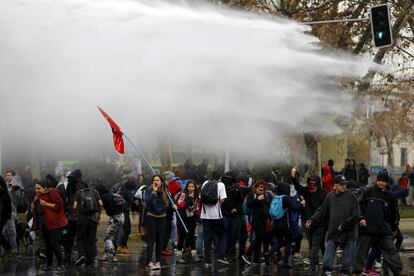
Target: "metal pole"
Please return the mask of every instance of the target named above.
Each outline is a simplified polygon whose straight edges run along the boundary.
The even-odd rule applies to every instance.
[[[314,25],[331,24],[339,23],[356,22],[368,21],[371,19],[369,18],[358,18],[356,19],[344,19],[332,20],[314,21],[304,22],[300,22],[300,24],[309,25]]]
[[[152,172],[155,176],[156,172],[154,168],[153,168],[143,153],[128,137],[124,132],[123,135],[127,140],[130,144],[136,151],[141,157],[144,161],[148,167]],[[177,216],[181,222],[184,228],[187,233],[189,232],[183,220],[178,211],[179,210],[175,210]],[[175,204],[168,190],[166,189],[165,188],[165,193],[166,193],[168,198],[172,205],[176,205]]]

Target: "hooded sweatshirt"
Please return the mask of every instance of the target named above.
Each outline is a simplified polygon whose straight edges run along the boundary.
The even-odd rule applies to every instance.
[[[234,178],[228,177],[223,177],[223,182],[225,186],[227,197],[221,206],[222,211],[223,215],[228,216],[232,216],[234,215],[230,213],[232,209],[236,209],[238,211],[237,212],[234,216],[236,216],[241,213],[241,209],[243,202],[243,198],[241,192],[239,188],[234,181]]]
[[[76,198],[77,186],[78,184],[81,180],[82,175],[81,171],[78,169],[69,174],[68,177],[68,184],[65,190],[64,185],[59,185],[57,188],[62,196],[64,200],[65,210],[67,217],[70,220],[75,220],[75,218],[73,210],[73,204]]]
[[[358,202],[355,196],[350,192],[346,190],[344,193],[338,194],[334,190],[328,194],[322,205],[311,218],[312,221],[321,224],[326,224],[328,228],[327,231],[327,240],[332,240],[339,243],[342,243],[348,240],[356,240],[358,236],[358,220],[360,215]],[[341,226],[341,230],[338,230],[339,226]]]
[[[0,226],[4,226],[7,221],[11,219],[12,209],[11,199],[9,194],[7,190],[7,186],[6,183],[2,177],[0,177],[0,186],[1,184],[0,193]]]
[[[295,200],[290,197],[290,193],[291,189],[289,184],[285,183],[280,183],[277,188],[277,195],[284,196],[282,199],[282,208],[287,210],[282,218],[278,220],[273,220],[274,229],[280,229],[284,232],[290,231],[290,227],[289,216],[290,211],[299,211],[301,205]]]
[[[321,188],[321,181],[319,176],[311,176],[308,182],[308,187],[304,187],[300,185],[295,177],[292,182],[299,193],[305,200],[306,203],[302,213],[302,219],[305,221],[309,219],[323,203],[327,195],[327,192]],[[315,186],[316,192],[312,188],[310,182],[315,182]],[[312,227],[317,227],[316,222]]]

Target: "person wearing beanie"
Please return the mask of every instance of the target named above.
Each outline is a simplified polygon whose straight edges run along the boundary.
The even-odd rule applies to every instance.
[[[327,241],[323,261],[322,270],[325,275],[332,275],[332,265],[336,250],[339,245],[343,245],[343,254],[341,271],[342,275],[350,275],[350,271],[355,251],[356,242],[358,237],[358,230],[359,208],[358,201],[354,195],[346,189],[349,181],[342,175],[336,175],[333,182],[335,189],[328,194],[321,207],[317,209],[310,219],[306,223],[306,228],[311,229],[316,224],[320,225],[327,224]]]
[[[174,213],[174,209],[170,206],[167,207],[166,216],[166,223],[162,254],[165,256],[171,256],[172,252],[171,251],[167,251],[168,243],[170,239],[171,233],[176,236],[176,225],[173,225]],[[166,188],[169,193],[171,196],[171,198],[175,199],[175,196],[180,192],[182,188],[180,184],[177,180],[177,178],[175,174],[171,171],[165,171],[163,175],[165,180]],[[175,243],[175,239],[173,242]],[[176,202],[173,203],[176,204]],[[180,223],[182,222],[177,222]]]
[[[368,187],[362,194],[360,201],[361,216],[359,220],[360,228],[356,254],[353,267],[354,272],[362,272],[365,260],[369,250],[374,244],[378,245],[385,261],[388,265],[394,275],[399,275],[402,269],[402,263],[397,249],[393,240],[393,233],[397,232],[398,227],[395,195],[388,189],[386,189],[389,178],[388,173],[384,172],[380,172],[377,176],[376,185]]]

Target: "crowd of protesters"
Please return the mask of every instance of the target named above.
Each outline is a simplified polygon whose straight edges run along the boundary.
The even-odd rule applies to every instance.
[[[177,263],[202,262],[206,268],[216,265],[225,266],[236,259],[248,266],[263,266],[275,263],[289,269],[302,264],[310,271],[331,275],[335,256],[340,260],[342,276],[357,273],[373,276],[378,274],[374,267],[382,260],[382,267],[397,275],[402,271],[402,263],[398,254],[404,237],[399,229],[398,200],[413,204],[414,176],[409,165],[396,186],[386,170],[379,172],[374,181],[369,183],[369,172],[363,163],[356,166],[355,160],[347,159],[342,171],[335,171],[333,160],[329,160],[327,165],[321,168],[322,177],[315,175],[301,176],[296,167],[292,167],[289,175],[283,179],[280,169],[274,167],[267,177],[255,178],[247,167],[226,172],[221,169],[209,174],[207,159],[197,166],[190,161],[185,162],[183,171],[167,171],[153,176],[147,185],[139,182],[137,177],[126,175],[120,183],[108,187],[83,181],[81,170],[70,171],[59,181],[50,173],[42,179],[34,179],[31,189],[14,170],[8,170],[0,180],[0,242],[3,258],[19,255],[21,236],[29,232],[36,257],[46,259],[46,265],[40,270],[63,274],[67,265],[84,266],[91,269],[99,262],[118,263],[117,255],[133,254],[127,246],[131,231],[130,210],[139,210],[139,230],[144,248],[145,261],[147,270],[161,270],[163,257],[168,258],[175,254]],[[105,211],[108,218],[103,235],[104,249],[99,259],[96,244],[101,211]],[[308,252],[304,255],[300,247],[304,236],[308,243]],[[24,213],[27,222],[19,222],[18,215]],[[57,263],[53,267],[54,256]]]

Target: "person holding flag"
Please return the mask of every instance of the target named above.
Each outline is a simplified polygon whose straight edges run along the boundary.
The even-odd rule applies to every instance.
[[[148,234],[146,252],[146,268],[152,270],[160,270],[161,266],[160,261],[166,227],[166,213],[169,206],[176,210],[178,206],[170,204],[172,203],[168,200],[164,185],[165,185],[163,178],[159,175],[153,175],[151,183],[151,187],[144,192],[144,199],[147,211],[146,224],[146,229]],[[154,244],[156,245],[155,252],[155,265],[152,260]]]

